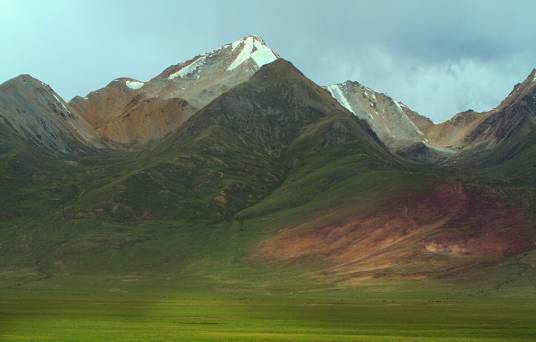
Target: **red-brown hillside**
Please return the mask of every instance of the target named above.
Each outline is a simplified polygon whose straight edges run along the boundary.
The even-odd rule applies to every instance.
[[[533,247],[529,233],[530,219],[525,209],[512,203],[503,195],[488,189],[476,189],[457,184],[441,185],[426,194],[389,204],[365,216],[356,215],[340,222],[305,230],[286,230],[260,245],[255,254],[264,261],[290,263],[295,262],[322,261],[329,265],[322,270],[323,275],[336,276],[340,279],[350,279],[386,276],[417,278],[448,274],[479,264],[494,263],[507,256],[527,250]]]

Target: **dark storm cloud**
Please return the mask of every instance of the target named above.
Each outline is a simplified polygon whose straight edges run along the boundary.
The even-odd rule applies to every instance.
[[[536,64],[536,14],[536,1],[325,1],[157,1],[32,1],[0,0],[0,41],[2,48],[0,68],[0,79],[4,80],[22,73],[29,73],[51,84],[66,98],[101,87],[114,78],[124,76],[145,79],[152,77],[168,66],[251,33],[261,35],[272,48],[291,61],[313,80],[321,84],[337,83],[350,78],[391,95],[438,121],[446,119],[454,113],[465,109],[486,110],[496,105],[511,89],[514,84],[524,79]]]

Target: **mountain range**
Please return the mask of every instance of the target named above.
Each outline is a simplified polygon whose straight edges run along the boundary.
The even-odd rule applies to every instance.
[[[536,195],[536,69],[494,109],[481,113],[468,110],[438,124],[391,97],[352,80],[325,86],[317,85],[267,45],[259,36],[249,36],[170,67],[148,81],[117,78],[103,88],[65,102],[50,86],[25,74],[0,84],[0,211],[2,239],[1,282],[30,282],[38,279],[94,273],[119,275],[176,272],[233,279],[236,267],[256,267],[270,270],[295,269],[314,278],[350,284],[365,279],[419,279],[457,276],[485,267],[492,268],[534,250]]]

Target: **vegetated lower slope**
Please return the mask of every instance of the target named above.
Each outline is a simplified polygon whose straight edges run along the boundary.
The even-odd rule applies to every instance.
[[[324,90],[306,78],[288,62],[279,60],[262,68],[252,79],[222,95],[191,118],[181,129],[150,154],[141,155],[147,162],[143,168],[124,175],[106,186],[90,190],[80,198],[80,204],[85,207],[72,212],[76,218],[94,215],[119,219],[168,219],[201,218],[215,220],[228,219],[241,210],[258,202],[273,191],[285,178],[287,173],[305,156],[329,147],[353,144],[355,151],[380,164],[400,163],[389,154],[365,123],[356,118],[343,108]]]
[[[535,196],[533,169],[534,159],[534,82],[534,73],[496,109],[481,118],[477,115],[479,121],[464,139],[463,153],[456,157],[454,165],[446,165],[439,169],[423,166],[417,173],[421,178],[418,186],[412,186],[405,194],[389,193],[387,189],[377,189],[385,196],[368,193],[360,199],[374,204],[367,206],[354,199],[345,203],[330,193],[331,204],[337,203],[330,212],[319,211],[309,217],[300,211],[301,222],[289,222],[275,235],[257,245],[252,257],[270,264],[326,265],[315,275],[343,280],[383,277],[387,276],[417,278],[459,274],[487,265],[493,265],[513,255],[521,255],[534,249],[535,232],[534,228]],[[286,182],[264,201],[243,211],[244,216],[277,208],[280,216],[294,202],[286,198],[305,196],[309,187],[299,180],[294,180],[296,185]],[[307,205],[317,210],[322,207],[322,196],[315,196]],[[364,177],[355,186],[356,190],[363,187],[365,181]],[[377,182],[382,174],[376,170],[372,179]],[[433,126],[421,121],[421,126],[425,131]],[[411,183],[411,176],[407,174],[402,181]],[[401,187],[392,181],[391,186],[396,189]],[[374,203],[377,196],[384,200]],[[411,119],[421,119],[415,115]]]
[[[74,183],[72,194],[46,209],[49,215],[41,214],[42,220],[20,223],[27,208],[16,207],[9,211],[21,214],[12,218],[19,225],[11,239],[26,242],[13,244],[6,251],[3,267],[14,271],[21,262],[29,268],[29,278],[58,273],[119,272],[118,263],[128,256],[129,260],[123,268],[142,273],[164,268],[182,270],[187,263],[208,259],[217,264],[220,260],[214,256],[219,252],[233,260],[248,254],[247,246],[258,239],[263,229],[257,222],[245,236],[237,237],[233,225],[248,218],[258,217],[260,213],[236,216],[239,212],[263,200],[277,189],[291,171],[306,172],[311,158],[321,158],[326,162],[347,156],[309,188],[309,194],[296,194],[290,206],[298,207],[355,175],[357,165],[370,176],[374,170],[395,173],[405,168],[403,161],[391,155],[366,124],[339,105],[326,91],[306,78],[288,62],[279,60],[260,69],[253,78],[219,97],[194,116],[174,135],[156,149],[145,153],[128,153],[88,154],[76,160],[59,160],[51,166],[41,162],[41,170],[31,169],[26,177],[58,175],[58,191]],[[164,265],[146,260],[149,253],[151,260],[168,260]],[[219,238],[215,241],[205,234],[209,229]],[[278,212],[277,207],[264,209],[261,213]],[[194,252],[191,246],[205,245]],[[47,190],[31,186],[36,192]]]
[[[9,242],[2,252],[2,267],[5,277],[25,281],[66,275],[111,274],[122,279],[180,273],[237,281],[238,273],[242,282],[273,281],[278,273],[293,270],[287,281],[296,287],[300,277],[350,282],[381,277],[418,279],[453,275],[487,265],[492,265],[533,249],[533,188],[529,185],[522,194],[498,176],[490,177],[486,168],[471,172],[412,163],[390,153],[367,123],[347,110],[326,90],[310,81],[288,62],[279,59],[264,66],[249,79],[219,96],[192,116],[155,148],[139,152],[93,151],[78,155],[42,153],[43,148],[28,141],[17,131],[6,126],[2,131],[2,197],[7,201],[2,206],[2,238]],[[532,175],[524,173],[525,180],[531,181]]]
[[[99,145],[98,138],[87,122],[82,118],[71,112],[55,92],[47,85],[27,75],[23,75],[0,84],[0,219],[5,220],[20,218],[36,218],[43,217],[69,200],[75,198],[79,185],[82,181],[83,175],[79,179],[70,175],[73,163],[81,156],[95,153]]]
[[[191,96],[198,90],[203,106],[182,97],[146,97],[135,91],[149,85],[127,78],[113,83],[114,90],[130,94],[125,102],[117,95],[118,112],[104,119],[100,108],[87,118],[106,121],[100,135],[86,134],[84,121],[47,86],[25,76],[0,91],[0,340],[141,340],[152,339],[321,340],[436,339],[454,338],[533,339],[534,285],[536,278],[535,222],[536,206],[536,136],[534,132],[534,92],[520,91],[491,115],[468,113],[457,116],[442,141],[451,149],[450,138],[472,146],[444,164],[416,163],[399,155],[428,162],[445,157],[417,141],[392,155],[384,144],[377,128],[349,112],[333,93],[314,84],[287,62],[280,59],[257,70],[266,50],[246,38],[225,48],[233,56],[217,67],[228,68],[237,59],[248,76],[238,84],[214,82],[205,91],[193,86]],[[403,117],[392,99],[374,103],[371,90],[359,86],[362,108],[393,110],[394,118],[410,119],[423,134],[438,126],[402,105]],[[184,85],[201,78],[208,54],[171,68],[160,76]],[[107,129],[114,138],[100,143]],[[111,96],[105,106],[115,105]]]

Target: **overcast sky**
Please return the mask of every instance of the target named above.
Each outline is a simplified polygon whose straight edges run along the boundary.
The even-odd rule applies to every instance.
[[[496,106],[510,91],[515,84],[523,80],[536,65],[536,1],[450,0],[334,1],[295,0],[271,1],[237,0],[214,1],[146,0],[0,0],[0,83],[21,73],[28,73],[51,85],[59,94],[68,99],[102,87],[114,78],[126,76],[143,80],[153,77],[166,67],[215,48],[249,34],[259,34],[273,50],[293,63],[314,81],[322,85],[355,80],[378,91],[385,92],[436,121],[446,120],[455,113],[469,108],[482,111]]]

